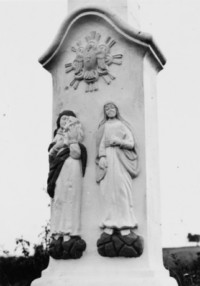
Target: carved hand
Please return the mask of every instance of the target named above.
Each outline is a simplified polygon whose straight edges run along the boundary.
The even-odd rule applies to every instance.
[[[64,145],[64,141],[63,140],[59,140],[54,146],[54,148],[58,150],[62,148]]]
[[[81,154],[81,151],[79,145],[76,143],[72,143],[74,144],[70,144],[70,156],[74,159],[79,159]]]
[[[119,138],[115,137],[114,137],[110,140],[109,144],[110,142],[110,146],[120,146],[121,144],[121,140]]]
[[[101,157],[99,161],[99,167],[102,169],[104,169],[108,167],[107,161],[106,157]]]

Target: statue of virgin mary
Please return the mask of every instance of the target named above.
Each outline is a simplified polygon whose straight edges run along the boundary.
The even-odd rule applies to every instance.
[[[100,226],[106,234],[112,235],[115,229],[122,235],[129,235],[133,229],[137,227],[137,222],[134,211],[133,196],[133,186],[132,181],[138,174],[138,157],[136,153],[134,138],[129,124],[121,117],[117,106],[112,102],[111,102],[104,105],[104,119],[100,122],[97,137],[97,181],[100,185],[101,194],[103,202],[102,205],[102,213]]]

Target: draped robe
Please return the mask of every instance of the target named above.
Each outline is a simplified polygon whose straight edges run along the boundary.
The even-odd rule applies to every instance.
[[[97,174],[97,180],[100,184],[100,188],[102,197],[102,214],[100,226],[101,228],[130,229],[137,227],[137,221],[134,213],[133,196],[132,198],[133,190],[133,184],[132,179],[138,175],[137,160],[137,155],[135,151],[134,144],[135,144],[133,136],[129,128],[121,121],[117,119],[105,121],[103,132],[101,131],[102,135],[99,141],[98,150],[98,161],[101,157],[105,157],[107,161],[107,167],[103,170],[98,167]],[[121,142],[120,146],[109,146],[109,142],[114,138],[118,138]]]

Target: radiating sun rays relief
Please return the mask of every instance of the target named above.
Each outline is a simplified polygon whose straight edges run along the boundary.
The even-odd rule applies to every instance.
[[[84,47],[80,41],[76,43],[76,47],[72,47],[72,51],[75,52],[76,56],[73,62],[65,64],[66,73],[73,71],[74,73],[74,77],[70,84],[76,91],[81,81],[84,81],[86,84],[86,92],[92,92],[98,90],[98,81],[101,76],[107,85],[111,84],[112,80],[116,77],[109,72],[109,66],[113,64],[121,65],[123,56],[122,54],[111,55],[111,49],[117,42],[110,37],[106,37],[105,43],[100,43],[101,35],[95,31],[92,31],[89,36],[84,37],[87,43]]]

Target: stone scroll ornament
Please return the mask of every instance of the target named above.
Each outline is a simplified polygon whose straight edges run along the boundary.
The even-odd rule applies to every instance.
[[[83,131],[82,126],[73,111],[65,110],[58,116],[57,123],[57,127],[54,133],[53,141],[49,147],[49,172],[47,184],[47,192],[52,199],[51,206],[51,222],[50,226],[51,236],[51,241],[49,249],[49,254],[55,259],[73,259],[80,258],[83,252],[86,248],[86,242],[80,237],[81,229],[81,212],[82,190],[82,177],[84,176],[87,162],[87,152],[85,146],[81,143],[83,139]]]
[[[109,72],[109,66],[113,64],[122,65],[122,59],[123,55],[119,54],[111,55],[111,48],[115,45],[116,41],[109,37],[105,40],[105,44],[100,42],[101,36],[98,32],[92,31],[89,36],[86,37],[86,45],[84,46],[81,42],[77,42],[76,47],[72,47],[72,51],[75,52],[76,56],[73,62],[65,64],[66,73],[73,71],[74,73],[74,78],[69,85],[76,90],[82,80],[86,83],[86,92],[92,92],[98,90],[98,81],[101,76],[107,85],[111,84],[109,83],[116,78]]]
[[[132,180],[138,176],[138,157],[136,152],[134,138],[130,126],[121,116],[118,107],[113,103],[111,102],[104,105],[104,119],[100,122],[97,137],[97,176],[96,181],[100,184],[100,188],[102,197],[102,211],[100,227],[103,231],[103,232],[97,242],[98,253],[102,256],[113,257],[119,256],[128,257],[137,257],[141,255],[143,251],[143,238],[135,233],[135,229],[137,228],[137,221],[134,213],[133,194],[133,189]]]

